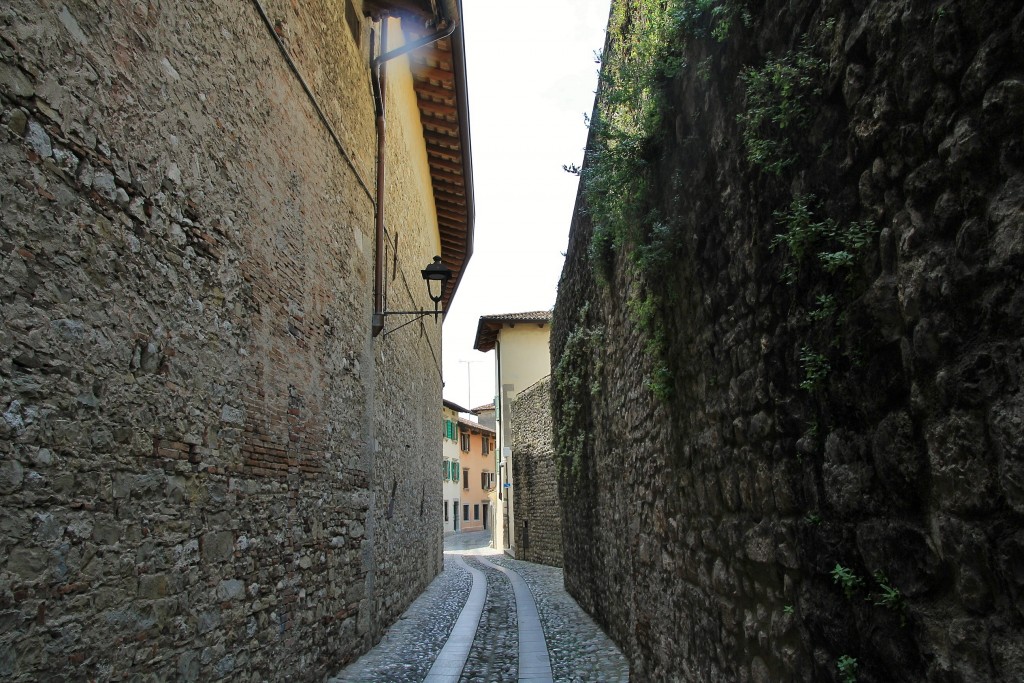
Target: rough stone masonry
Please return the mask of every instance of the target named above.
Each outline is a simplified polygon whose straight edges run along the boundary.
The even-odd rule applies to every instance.
[[[336,128],[345,155],[332,141],[251,1],[69,0],[66,4],[15,0],[0,7],[0,497],[0,678],[7,680],[319,680],[367,648],[441,568],[440,527],[424,505],[436,491],[437,411],[416,397],[439,395],[439,328],[428,326],[370,342],[373,200],[365,187],[372,174],[375,141],[363,25],[348,27],[343,1],[263,2],[269,17]],[[394,163],[391,181],[403,197],[392,210],[431,224],[413,179]],[[429,261],[436,235],[403,234],[398,271]],[[410,132],[394,128],[390,139],[401,140]]]
[[[1024,681],[1024,43],[1024,8],[1018,1],[814,0],[703,3],[679,0],[670,19],[679,23],[649,73],[659,123],[634,159],[647,185],[628,229],[613,241],[591,205],[610,196],[583,192],[574,221],[552,331],[553,404],[564,513],[566,587],[624,649],[638,681]],[[604,69],[623,53],[640,59],[663,4],[616,1]],[[583,169],[583,183],[622,181],[592,154]]]
[[[558,567],[562,567],[562,516],[557,486],[558,482],[552,445],[551,394],[551,378],[545,378],[518,394],[511,406],[511,445],[514,453],[513,464],[513,480],[515,484],[516,508],[514,533],[515,537],[516,559],[545,564]]]

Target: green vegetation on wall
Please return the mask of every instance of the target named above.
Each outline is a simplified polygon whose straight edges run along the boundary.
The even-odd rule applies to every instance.
[[[632,290],[628,304],[631,316],[646,338],[644,348],[652,368],[645,379],[646,386],[662,401],[673,396],[673,383],[667,360],[667,332],[662,321],[663,289],[651,285],[670,273],[678,238],[678,228],[653,205],[651,163],[659,146],[665,108],[665,84],[687,66],[683,57],[687,43],[694,38],[724,41],[734,26],[752,21],[743,3],[736,0],[631,0],[615,4],[609,26],[607,49],[604,53],[597,101],[585,166],[580,172],[584,198],[594,228],[588,255],[599,281],[607,284],[618,253],[626,254],[630,279],[641,285]],[[710,63],[706,60],[693,67],[706,72]]]
[[[580,482],[589,426],[585,416],[583,403],[585,395],[600,393],[600,353],[604,339],[603,327],[587,327],[587,320],[590,306],[586,305],[578,312],[575,320],[568,321],[571,327],[561,354],[552,372],[554,402],[560,413],[560,418],[555,422],[554,439],[554,450],[559,479],[562,486],[575,487]],[[554,324],[561,325],[562,321],[555,319]]]
[[[751,164],[777,175],[795,162],[797,150],[794,140],[809,122],[813,111],[812,101],[821,95],[820,81],[825,67],[824,63],[812,55],[805,44],[800,50],[770,59],[759,67],[746,67],[739,76],[745,87],[746,107],[738,117],[748,158]]]

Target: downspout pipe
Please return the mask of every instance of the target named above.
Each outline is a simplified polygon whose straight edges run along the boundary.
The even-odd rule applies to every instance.
[[[459,20],[457,0],[444,0],[446,25],[436,32],[386,53],[388,16],[383,17],[381,24],[380,47],[381,54],[374,58],[371,63],[371,75],[375,102],[377,141],[377,153],[374,278],[374,309],[371,326],[372,336],[377,337],[384,329],[383,279],[384,261],[384,226],[386,119],[385,96],[387,62],[452,35],[458,26]]]

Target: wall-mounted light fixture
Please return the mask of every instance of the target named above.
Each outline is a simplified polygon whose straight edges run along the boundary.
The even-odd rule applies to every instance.
[[[432,262],[421,271],[421,276],[425,280],[429,297],[434,304],[434,311],[378,311],[373,314],[372,323],[372,333],[375,338],[384,328],[384,322],[385,316],[402,315],[414,315],[416,320],[432,313],[436,322],[439,314],[444,312],[439,307],[444,295],[448,282],[452,276],[452,271],[442,263],[440,256],[434,256]]]

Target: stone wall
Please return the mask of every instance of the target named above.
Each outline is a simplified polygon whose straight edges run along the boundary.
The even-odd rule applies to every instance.
[[[684,2],[697,18],[685,40],[673,43],[679,71],[663,68],[661,121],[643,155],[649,190],[638,230],[610,248],[609,267],[593,259],[594,213],[580,195],[552,332],[553,402],[564,521],[574,523],[565,545],[566,586],[624,649],[638,681],[999,681],[1024,679],[1024,513],[1022,452],[1024,331],[1024,12],[1018,2],[774,1],[763,3],[716,3],[726,10],[713,15]],[[803,112],[784,129],[753,131],[788,147],[782,168],[766,169],[742,135],[756,103],[756,76],[768,74],[769,108],[788,102]],[[858,224],[870,236],[846,259],[837,252]],[[800,260],[792,227],[810,231]],[[651,3],[615,3],[616,11],[634,12]],[[797,102],[772,85],[792,84]],[[812,216],[796,217],[802,196]],[[830,272],[828,258],[847,260]]]
[[[513,478],[515,494],[514,546],[517,559],[561,567],[562,563],[562,518],[557,486],[557,479],[552,444],[551,397],[550,378],[545,378],[519,394],[511,405],[511,438]]]
[[[374,129],[364,26],[349,31],[343,2],[264,2],[268,15],[332,121],[346,154],[340,154],[251,2],[70,1],[65,4],[15,1],[0,9],[0,406],[0,678],[21,681],[45,679],[320,680],[369,647],[440,569],[437,465],[438,404],[421,398],[440,395],[440,329],[431,322],[371,341]],[[389,296],[399,309],[409,307],[420,269],[436,251],[437,235],[426,231],[404,233]],[[391,210],[432,227],[432,204],[418,192],[422,181],[394,162],[389,174]],[[393,141],[420,133],[389,121]]]

